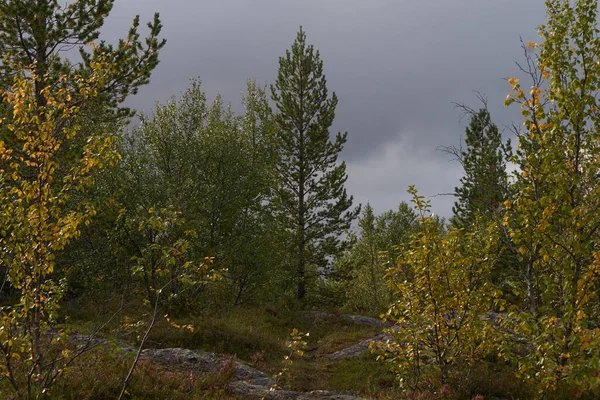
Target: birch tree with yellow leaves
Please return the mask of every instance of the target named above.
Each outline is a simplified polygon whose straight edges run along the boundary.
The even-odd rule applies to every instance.
[[[58,352],[51,350],[62,337],[48,333],[48,327],[55,319],[64,285],[51,277],[55,267],[55,255],[77,236],[81,226],[90,222],[95,212],[91,202],[69,202],[70,198],[76,193],[85,191],[93,182],[93,173],[118,157],[112,148],[111,136],[89,137],[76,164],[66,165],[57,157],[61,148],[76,138],[81,129],[79,124],[80,108],[69,103],[74,96],[84,100],[93,98],[104,84],[110,65],[105,62],[93,62],[91,75],[77,76],[71,80],[61,77],[55,85],[35,91],[40,79],[35,73],[35,67],[15,67],[14,83],[1,93],[4,101],[12,112],[12,117],[2,122],[14,139],[11,148],[0,142],[0,264],[6,267],[10,284],[20,292],[19,301],[2,308],[0,316],[0,349],[4,361],[0,367],[2,377],[9,380],[16,393],[31,396],[34,386],[42,389],[50,384],[60,372],[59,366],[67,362],[70,353],[64,348]],[[38,93],[45,98],[43,106],[38,103]]]
[[[402,387],[413,390],[433,390],[456,381],[456,376],[487,354],[491,348],[494,331],[484,317],[493,308],[498,299],[498,292],[488,279],[489,275],[498,255],[498,238],[493,225],[480,223],[481,229],[476,232],[453,228],[447,233],[441,232],[439,223],[430,212],[430,203],[412,185],[409,190],[418,217],[419,229],[412,237],[410,243],[401,249],[395,265],[389,268],[387,274],[388,283],[393,293],[394,300],[383,318],[395,324],[385,332],[393,339],[372,344],[372,348],[393,366]]]
[[[116,160],[117,155],[113,148],[113,133],[83,125],[90,117],[119,119],[131,113],[120,106],[127,97],[149,81],[150,74],[158,63],[158,53],[165,43],[159,36],[162,26],[157,14],[148,26],[150,32],[144,43],[139,38],[139,17],[135,17],[126,37],[114,46],[103,41],[88,46],[98,39],[102,25],[112,9],[114,1],[76,0],[63,5],[53,0],[8,0],[0,3],[0,47],[4,58],[1,64],[2,123],[0,134],[0,264],[7,273],[7,281],[21,296],[4,306],[0,314],[0,352],[3,362],[0,368],[0,378],[9,381],[17,397],[32,397],[44,392],[60,374],[73,357],[61,342],[64,338],[49,329],[55,320],[65,283],[56,280],[56,256],[70,243],[79,236],[81,227],[91,221],[96,211],[87,193],[93,184],[95,172]],[[61,54],[74,48],[80,48],[80,61],[63,58]]]
[[[600,388],[600,332],[596,322],[600,320],[598,292],[600,273],[600,185],[600,113],[598,107],[600,83],[600,41],[598,25],[598,2],[594,0],[547,0],[547,22],[539,28],[541,43],[524,43],[527,63],[521,69],[532,79],[529,89],[515,77],[508,80],[513,92],[506,98],[506,103],[520,105],[524,119],[524,129],[518,133],[519,148],[513,162],[521,166],[516,185],[516,196],[506,203],[504,226],[511,238],[518,258],[522,280],[514,292],[523,302],[508,315],[507,322],[531,346],[522,356],[513,356],[519,364],[519,372],[525,379],[537,382],[541,394],[555,391],[579,393]]]

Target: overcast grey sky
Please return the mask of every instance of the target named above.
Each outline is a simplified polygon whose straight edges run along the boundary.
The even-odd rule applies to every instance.
[[[505,108],[502,103],[510,88],[503,79],[517,74],[516,61],[523,61],[519,37],[527,41],[538,40],[536,28],[544,19],[543,0],[186,0],[118,0],[105,26],[103,37],[110,41],[125,36],[134,15],[140,14],[143,21],[149,21],[155,11],[160,12],[164,36],[168,41],[151,81],[130,104],[151,113],[155,101],[164,101],[186,89],[190,77],[200,77],[209,99],[219,92],[234,106],[238,105],[248,78],[256,79],[258,83],[267,84],[275,81],[279,58],[291,45],[300,24],[305,28],[308,41],[320,50],[330,91],[335,91],[339,98],[334,131],[348,131],[348,142],[340,158],[347,162],[349,178],[346,186],[357,202],[370,202],[378,213],[397,206],[400,201],[409,199],[405,189],[414,183],[425,196],[452,192],[462,175],[459,165],[449,162],[448,156],[435,150],[440,145],[459,145],[466,121],[460,121],[460,112],[454,109],[453,101],[478,107],[474,90],[487,94],[493,119],[500,127],[520,121],[518,107]],[[449,196],[432,197],[434,213],[450,216],[454,199]]]

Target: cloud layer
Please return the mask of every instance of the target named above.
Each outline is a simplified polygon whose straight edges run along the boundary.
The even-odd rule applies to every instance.
[[[448,157],[434,150],[440,145],[458,145],[466,121],[460,122],[460,114],[453,106],[453,102],[463,102],[476,107],[475,89],[487,95],[492,116],[500,127],[519,121],[518,109],[508,109],[501,105],[509,88],[503,78],[517,74],[515,62],[523,59],[518,37],[534,41],[538,38],[535,29],[544,19],[543,2],[516,0],[312,0],[294,1],[272,0],[224,0],[211,2],[192,0],[122,0],[116,2],[115,8],[105,27],[103,37],[110,41],[125,36],[134,14],[141,14],[142,21],[151,19],[154,11],[160,12],[168,42],[151,82],[132,102],[133,106],[150,112],[155,101],[163,101],[185,89],[189,78],[199,76],[209,97],[219,93],[238,107],[246,79],[252,78],[263,84],[272,83],[277,75],[278,59],[291,44],[300,25],[304,27],[308,39],[321,53],[330,90],[337,93],[339,102],[334,130],[349,131],[349,139],[341,158],[347,161],[349,174],[348,189],[360,203],[369,200],[379,212],[396,207],[399,201],[406,198],[405,192],[407,184],[416,183],[425,196],[451,191],[461,177],[458,165],[448,164]],[[437,196],[433,201],[436,213],[449,217],[453,199]]]

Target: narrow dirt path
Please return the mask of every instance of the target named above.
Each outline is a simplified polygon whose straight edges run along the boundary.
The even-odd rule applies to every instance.
[[[369,345],[373,342],[392,340],[391,336],[384,333],[381,333],[361,341],[353,345],[335,352],[329,355],[328,358],[332,360],[337,360],[360,355],[369,351]],[[352,322],[356,324],[372,326],[380,328],[390,328],[394,326],[392,323],[383,321],[379,319],[375,318],[357,315],[345,314],[338,315],[325,312],[309,312],[311,316],[324,319],[338,317]]]

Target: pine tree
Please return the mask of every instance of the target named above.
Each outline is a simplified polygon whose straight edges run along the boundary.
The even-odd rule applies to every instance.
[[[301,27],[295,41],[284,57],[280,57],[277,82],[271,87],[272,97],[278,110],[276,117],[278,125],[279,153],[280,161],[277,169],[279,182],[275,191],[274,204],[289,235],[288,242],[291,252],[291,262],[295,277],[294,281],[297,286],[297,299],[303,299],[306,293],[307,279],[310,272],[326,268],[329,257],[338,255],[346,243],[339,236],[349,228],[351,222],[358,214],[359,208],[351,210],[353,198],[347,195],[344,185],[347,179],[345,162],[338,163],[337,159],[347,139],[347,133],[338,133],[334,141],[330,140],[329,131],[334,119],[337,100],[335,93],[329,98],[319,52],[306,43],[306,36]]]
[[[0,66],[0,84],[3,88],[11,84],[16,67],[32,67],[37,78],[34,87],[38,107],[44,106],[46,101],[42,89],[54,84],[60,75],[74,86],[83,84],[70,79],[75,76],[90,76],[93,64],[109,62],[113,67],[96,93],[97,101],[107,102],[110,111],[119,115],[127,115],[130,111],[119,106],[129,95],[137,93],[138,87],[148,83],[152,71],[158,63],[158,53],[166,41],[158,38],[162,27],[157,13],[148,25],[150,33],[143,43],[138,39],[139,16],[135,17],[126,39],[119,40],[118,45],[114,46],[101,41],[93,46],[91,51],[86,50],[87,45],[96,41],[106,18],[112,10],[115,0],[78,0],[62,5],[56,0],[8,0],[0,2],[0,52],[5,56]],[[60,54],[78,47],[80,51],[81,62],[74,64]],[[81,106],[82,98],[76,96],[70,100],[67,106]]]
[[[444,148],[444,150],[456,155],[464,169],[464,175],[460,180],[461,186],[455,188],[455,195],[458,199],[453,208],[452,224],[458,227],[466,227],[472,223],[477,215],[481,215],[487,219],[492,219],[498,212],[501,205],[507,198],[509,194],[508,175],[506,169],[507,154],[510,153],[510,142],[504,143],[497,126],[491,121],[490,114],[486,107],[477,111],[466,108],[471,117],[470,124],[466,129],[466,150],[451,148]]]

